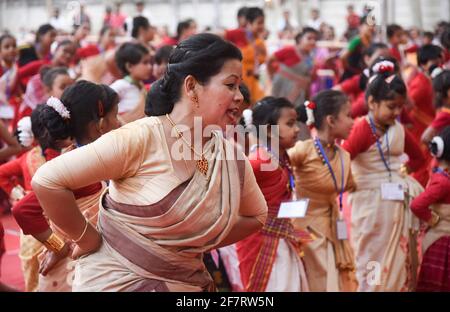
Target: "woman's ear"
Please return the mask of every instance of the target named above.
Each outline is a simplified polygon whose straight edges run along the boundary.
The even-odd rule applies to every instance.
[[[189,98],[196,96],[196,89],[197,81],[194,76],[190,75],[189,75],[185,78],[184,83],[184,88],[186,93]]]

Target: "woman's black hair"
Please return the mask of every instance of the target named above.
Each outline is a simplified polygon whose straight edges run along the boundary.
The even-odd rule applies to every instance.
[[[433,79],[433,87],[435,94],[435,101],[434,103],[436,108],[440,108],[444,106],[444,101],[448,96],[448,92],[450,88],[450,70],[445,70],[442,72]]]
[[[149,54],[149,50],[146,47],[139,43],[132,43],[128,42],[121,45],[117,51],[115,55],[115,60],[118,67],[124,76],[129,74],[129,73],[126,67],[127,62],[132,65],[138,64],[144,56]]]
[[[287,108],[294,109],[294,105],[287,99],[282,97],[278,97],[268,96],[256,103],[252,111],[252,123],[256,128],[257,135],[260,136],[260,126],[269,125],[267,126],[277,125],[280,117],[282,109]]]
[[[150,24],[148,19],[146,17],[142,16],[138,16],[133,18],[133,22],[131,34],[133,38],[137,38],[139,34],[140,29],[142,29],[146,30],[150,28]]]
[[[264,17],[264,12],[261,8],[257,7],[249,7],[246,12],[245,17],[246,15],[246,19],[249,23],[253,23],[258,17]]]
[[[171,53],[166,71],[162,78],[153,83],[150,91],[147,96],[145,108],[145,112],[147,116],[158,116],[170,113],[173,109],[174,105],[181,97],[181,88],[184,80],[188,75],[192,75],[200,84],[207,84],[211,78],[220,72],[226,61],[234,59],[241,61],[242,55],[239,49],[234,45],[216,35],[205,33],[194,35],[180,43]]]
[[[40,73],[41,80],[46,87],[50,89],[51,88],[52,88],[54,82],[59,75],[63,75],[70,76],[66,67],[53,67],[45,66],[41,68]]]
[[[347,96],[342,92],[334,90],[325,90],[318,93],[312,100],[316,107],[313,111],[314,117],[314,127],[319,130],[323,128],[325,118],[330,115],[336,117],[338,116],[342,108],[348,101]],[[299,105],[297,108],[298,120],[306,124],[307,118],[307,114],[306,109],[304,105]]]
[[[154,58],[156,64],[160,65],[163,63],[168,63],[170,55],[174,49],[174,46],[170,45],[165,45],[161,47],[156,51]]]
[[[4,40],[8,39],[12,39],[15,40],[15,37],[10,34],[4,34],[0,36],[0,48],[1,50],[1,45],[2,45]]]
[[[361,90],[366,90],[367,84],[371,76],[374,75],[373,67],[378,63],[384,61],[388,61],[394,64],[394,73],[399,73],[400,68],[397,60],[393,57],[388,56],[388,57],[381,56],[377,58],[369,65],[368,71],[361,73],[360,78],[359,85]]]
[[[439,160],[441,160],[450,161],[450,126],[446,126],[439,134],[438,136],[441,137],[444,143],[444,147],[442,156],[438,157],[435,157]],[[434,155],[438,155],[438,144],[433,141],[429,143],[429,148],[430,152]]]
[[[36,36],[35,42],[37,43],[42,39],[40,38],[49,32],[52,31],[56,31],[56,30],[52,25],[48,24],[44,24],[39,27],[37,31]]]
[[[73,138],[78,142],[82,141],[86,135],[87,126],[92,122],[97,121],[113,109],[114,106],[118,104],[119,98],[116,92],[106,85],[99,85],[82,79],[66,89],[61,97],[61,101],[66,108],[70,113],[70,119],[64,119],[51,107],[45,104],[38,105],[31,115],[32,130],[40,145],[43,150],[49,148],[58,149],[57,141]]]
[[[319,32],[315,29],[311,27],[304,27],[302,31],[295,36],[295,41],[297,45],[303,37],[305,35],[308,33],[314,33],[317,37],[319,34]]]

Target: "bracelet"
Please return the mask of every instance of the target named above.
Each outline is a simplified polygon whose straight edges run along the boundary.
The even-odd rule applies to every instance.
[[[56,253],[60,251],[64,247],[65,243],[63,240],[54,233],[52,233],[47,240],[43,243],[44,245],[47,249]]]
[[[86,232],[89,224],[88,220],[85,219],[86,222],[85,225],[84,229],[82,233],[78,239],[76,240],[71,240],[75,243],[78,243],[82,239]]]

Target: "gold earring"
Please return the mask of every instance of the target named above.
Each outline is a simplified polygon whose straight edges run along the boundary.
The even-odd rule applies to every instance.
[[[195,94],[192,99],[192,101],[196,104],[196,108],[199,108],[199,101],[197,96]]]

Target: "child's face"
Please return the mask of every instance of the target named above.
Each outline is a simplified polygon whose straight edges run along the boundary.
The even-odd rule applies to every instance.
[[[0,59],[6,61],[7,63],[11,63],[15,61],[16,58],[18,53],[16,44],[16,40],[13,38],[7,38],[2,41],[2,43],[0,47]]]
[[[395,45],[399,45],[399,44],[403,43],[404,31],[402,30],[396,30],[394,34],[389,40],[391,44]]]
[[[40,38],[40,43],[43,45],[41,46],[48,48],[49,50],[51,45],[52,45],[56,38],[57,34],[56,30],[51,30],[46,33]]]
[[[259,16],[250,24],[251,30],[254,34],[262,34],[265,30],[265,19],[263,16]]]
[[[297,124],[297,114],[294,108],[282,108],[280,113],[280,117],[278,121],[279,131],[279,141],[280,147],[284,149],[288,149],[294,146],[297,140],[298,135],[300,130]]]
[[[73,59],[76,52],[76,48],[74,44],[67,44],[63,46],[60,46],[55,52],[54,58],[53,59],[53,63],[57,66],[59,66],[68,67],[71,63]]]
[[[108,49],[115,46],[115,37],[116,35],[114,30],[112,29],[110,29],[103,34],[100,44],[106,49]]]
[[[311,52],[312,50],[316,48],[316,44],[317,38],[316,34],[312,32],[307,32],[309,33],[304,34],[301,39],[300,42],[300,48],[307,51],[307,52]]]
[[[353,126],[354,121],[352,117],[351,116],[351,105],[349,101],[348,101],[343,105],[342,105],[338,115],[335,118],[333,126],[331,129],[335,138],[344,140],[348,137]]]
[[[153,64],[153,76],[157,79],[161,79],[164,74],[166,70],[167,66],[167,63],[165,62],[160,63],[162,64],[156,64],[158,63]]]
[[[390,100],[383,100],[379,102],[375,102],[372,96],[369,96],[368,102],[369,104],[369,108],[373,115],[373,117],[376,123],[382,126],[391,126],[395,124],[395,120],[399,117],[404,106],[406,98],[398,94],[394,99]]]
[[[144,81],[149,79],[152,73],[152,68],[151,55],[149,54],[145,54],[147,55],[144,55],[139,63],[132,65],[128,65],[128,68],[129,74],[132,78],[140,81]]]
[[[74,83],[73,79],[69,77],[71,76],[65,75],[58,75],[55,79],[52,86],[51,90],[49,92],[49,96],[52,96],[57,98],[60,99],[63,93],[66,88]]]

